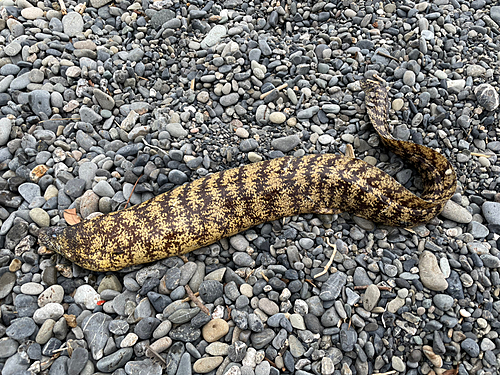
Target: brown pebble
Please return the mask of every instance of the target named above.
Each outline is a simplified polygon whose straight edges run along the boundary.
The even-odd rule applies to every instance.
[[[214,342],[218,340],[227,334],[229,330],[229,325],[225,320],[221,319],[213,319],[202,328],[203,338],[208,342]]]

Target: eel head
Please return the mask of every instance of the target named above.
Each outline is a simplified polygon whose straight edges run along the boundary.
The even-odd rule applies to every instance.
[[[62,246],[60,242],[63,232],[65,228],[61,227],[44,227],[39,230],[38,235],[38,240],[40,244],[46,246],[50,250],[55,251],[61,254]]]

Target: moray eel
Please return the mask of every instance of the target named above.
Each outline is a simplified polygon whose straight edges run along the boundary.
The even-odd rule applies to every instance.
[[[40,243],[84,268],[95,271],[112,271],[173,256],[181,255],[210,244],[264,222],[306,213],[329,214],[347,212],[387,225],[408,227],[428,221],[441,211],[456,190],[456,175],[452,166],[444,156],[429,148],[409,142],[395,139],[390,133],[387,122],[389,99],[386,85],[374,80],[364,80],[361,84],[364,91],[367,113],[376,131],[389,149],[414,165],[421,175],[424,188],[419,198],[381,170],[354,157],[332,154],[310,155],[299,158],[284,157],[235,168],[206,176],[130,208],[108,214],[67,227],[42,228],[39,232]]]

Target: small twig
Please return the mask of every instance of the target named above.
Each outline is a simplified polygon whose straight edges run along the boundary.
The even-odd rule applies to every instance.
[[[149,79],[141,76],[137,76],[137,78],[144,80],[149,81]]]
[[[471,151],[470,155],[479,157],[483,157],[488,158],[492,157],[492,155],[488,155],[480,153],[472,152]]]
[[[397,373],[397,371],[396,370],[392,370],[384,373],[374,373],[374,375],[391,375]]]
[[[162,153],[165,154],[167,154],[167,152],[159,147],[149,144],[144,138],[142,140],[144,144],[148,145],[147,146],[157,150]]]
[[[317,278],[327,273],[328,270],[331,265],[332,264],[337,251],[337,249],[336,244],[331,245],[328,238],[326,238],[326,241],[329,246],[333,248],[333,252],[327,264],[325,265],[324,270],[314,276],[313,278]]]
[[[384,57],[392,59],[396,61],[400,61],[398,59],[390,55],[380,51],[377,51],[377,55],[378,54]]]
[[[185,285],[185,289],[192,302],[204,312],[209,316],[210,316],[210,312],[206,306],[195,296],[189,285]]]
[[[310,283],[313,287],[317,287],[313,282],[311,279],[305,279],[306,282]]]
[[[246,275],[245,282],[249,280],[247,279],[254,273],[255,269],[254,270],[253,268],[247,276]]]
[[[123,208],[126,209],[128,205],[133,194],[137,184],[138,183],[140,179],[143,175],[139,176],[139,177],[134,185],[132,190],[128,199],[125,207]]]
[[[195,86],[195,79],[193,78],[190,83],[190,89],[193,90],[194,90]]]
[[[61,8],[61,12],[64,16],[65,15],[67,14],[67,10],[65,4],[64,5],[64,0],[59,0],[59,3]]]
[[[263,271],[260,273],[262,277],[263,279],[264,277],[264,281],[265,279],[267,283],[269,280],[269,278],[265,275]]]
[[[275,91],[280,91],[282,89],[287,87],[288,85],[288,83],[285,83],[281,85],[272,90],[269,91],[261,95],[260,98],[261,100],[270,95],[272,91],[277,90]]]
[[[270,363],[273,367],[277,368],[277,365],[272,361],[266,357],[264,357],[264,361],[265,360]]]
[[[39,121],[38,124],[46,122],[54,121],[58,121],[73,120],[81,120],[81,118],[57,118],[53,119],[50,119]]]
[[[183,302],[187,302],[191,300],[191,297],[189,296],[185,298],[181,301]],[[199,292],[197,292],[193,294],[196,296],[199,296]]]
[[[228,311],[228,318],[224,319],[225,321],[229,321],[233,318],[231,318],[231,313],[232,309],[228,306],[226,306],[226,307]]]
[[[391,291],[392,289],[392,287],[386,286],[382,286],[376,285],[379,290],[387,291]],[[370,286],[368,285],[363,285],[361,286],[354,286],[353,290],[363,290],[368,288]]]

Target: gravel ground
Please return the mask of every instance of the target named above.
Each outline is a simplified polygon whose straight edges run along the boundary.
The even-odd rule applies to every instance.
[[[2,375],[47,374],[91,375],[95,373],[188,375],[198,373],[237,375],[422,374],[497,374],[500,360],[500,180],[498,106],[500,43],[500,7],[490,0],[382,1],[267,1],[91,0],[87,2],[59,1],[0,0],[0,358]],[[82,217],[123,209],[129,196],[133,205],[209,173],[281,156],[345,151],[346,144],[353,144],[356,156],[383,169],[412,191],[422,186],[414,170],[383,149],[366,116],[359,80],[375,72],[387,80],[391,90],[391,120],[395,136],[438,149],[455,165],[459,180],[457,192],[439,217],[412,230],[382,226],[351,215],[304,215],[267,223],[187,255],[187,260],[176,257],[114,273],[93,273],[72,265],[58,255],[40,254],[36,238],[39,227],[65,225],[63,210],[75,207]],[[338,247],[331,266],[323,272],[333,253],[330,243]],[[187,291],[200,292],[194,304]]]

